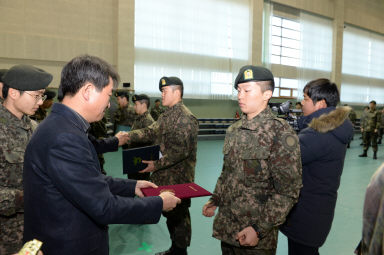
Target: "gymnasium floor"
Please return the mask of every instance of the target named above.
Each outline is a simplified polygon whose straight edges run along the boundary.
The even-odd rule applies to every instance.
[[[359,158],[358,154],[362,153],[361,142],[356,135],[347,152],[339,193],[333,226],[325,244],[320,250],[320,254],[327,255],[351,255],[361,237],[362,211],[366,187],[372,175],[384,160],[383,146],[379,145],[378,160],[372,160],[372,150],[368,151],[368,158]],[[130,254],[139,255],[151,254],[168,249],[171,243],[163,216],[157,225],[110,225],[109,231],[110,235],[110,255],[116,255]],[[202,198],[194,198],[190,209],[192,221],[192,241],[187,253],[191,255],[213,255],[220,254],[220,242],[212,237],[212,224],[213,218],[207,218],[201,215],[201,208],[207,200],[207,196]],[[221,171],[222,163],[222,153],[223,139],[214,141],[199,141],[198,144],[195,182],[212,192]],[[110,176],[127,178],[122,174],[121,149],[117,152],[105,154],[106,163],[105,168]],[[284,235],[280,234],[277,251],[278,255],[287,254],[287,241]]]

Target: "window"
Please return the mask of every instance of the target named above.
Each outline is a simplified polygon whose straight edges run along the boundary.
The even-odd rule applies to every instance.
[[[273,95],[273,97],[286,98],[297,98],[298,94],[298,87],[299,83],[297,79],[295,79],[279,78],[275,77],[275,87]]]
[[[341,101],[353,103],[368,103],[373,100],[380,104],[384,103],[384,36],[362,29],[351,26],[347,26],[344,31],[343,48],[342,82],[341,87]]]
[[[293,66],[299,66],[300,62],[300,39],[301,35],[300,28],[300,23],[292,20],[286,19],[281,17],[273,16],[271,24],[271,36],[272,34],[271,43],[271,63],[275,64],[279,64]]]
[[[181,78],[185,86],[184,91],[184,98],[200,98],[219,99],[232,98],[233,91],[228,84],[233,82],[233,78],[237,73],[240,67],[248,63],[249,51],[249,0],[230,0],[226,1],[208,0],[197,0],[193,1],[183,0],[137,0],[135,6],[135,90],[150,95],[159,95],[158,82],[162,76],[177,76]]]
[[[295,97],[302,98],[302,89],[309,81],[320,77],[330,79],[332,68],[332,53],[333,25],[332,20],[310,13],[292,8],[283,7],[278,4],[273,4],[273,13],[270,17],[270,26],[269,47],[268,51],[270,56],[269,60],[272,65],[273,71],[277,77],[285,76],[285,72],[289,72],[291,77],[296,72],[297,74],[296,79],[297,85],[295,89],[289,88],[280,88],[275,92],[274,96],[279,97]]]

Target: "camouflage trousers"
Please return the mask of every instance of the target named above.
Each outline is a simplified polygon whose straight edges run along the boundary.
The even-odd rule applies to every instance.
[[[245,247],[239,247],[233,246],[224,242],[221,242],[221,246],[222,254],[225,255],[274,255],[276,254],[276,250],[274,249],[272,250],[256,249]]]
[[[24,213],[19,213],[15,215],[10,217],[0,216],[0,255],[5,255],[17,253],[21,248],[23,244],[23,240],[24,218]]]
[[[189,209],[191,203],[191,199],[183,199],[181,203],[175,207],[172,211],[168,212],[163,212],[163,216],[167,218],[167,221],[166,221],[171,240],[172,240],[172,245],[176,245],[179,248],[186,248],[190,246],[191,238],[191,220],[190,216]]]
[[[371,144],[374,152],[376,152],[378,151],[378,147],[377,143],[378,133],[376,132],[365,132],[367,131],[363,132],[363,138],[364,150],[367,151]]]

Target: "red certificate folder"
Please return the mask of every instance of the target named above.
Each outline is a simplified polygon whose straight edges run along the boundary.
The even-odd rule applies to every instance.
[[[184,184],[168,185],[164,186],[160,186],[157,188],[145,188],[141,189],[144,195],[147,196],[157,196],[162,192],[169,191],[174,193],[176,197],[181,198],[179,199],[192,198],[194,197],[209,196],[213,194],[198,185],[194,183],[186,183]]]

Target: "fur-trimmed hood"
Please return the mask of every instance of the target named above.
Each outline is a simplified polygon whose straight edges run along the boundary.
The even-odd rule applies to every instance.
[[[351,132],[353,135],[353,127],[351,122],[349,121],[348,116],[351,110],[351,108],[347,106],[336,107],[329,107],[321,109],[307,116],[303,117],[300,121],[299,125],[300,129],[305,129],[303,128],[308,127],[312,129],[316,132],[323,133],[331,132],[335,137],[343,143],[348,143],[351,138]]]
[[[313,118],[309,125],[308,126],[321,133],[325,133],[335,129],[343,124],[348,117],[349,114],[351,110],[351,108],[347,106],[342,106],[344,107],[338,107],[334,110],[328,113],[320,115],[321,116],[317,118]]]

